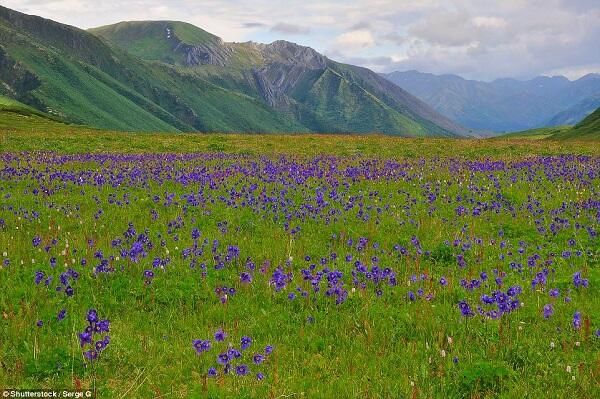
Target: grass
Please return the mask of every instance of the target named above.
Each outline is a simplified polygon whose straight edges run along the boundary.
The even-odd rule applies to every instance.
[[[0,342],[0,382],[15,388],[96,388],[99,397],[287,397],[326,398],[471,397],[594,397],[598,391],[600,340],[592,335],[600,326],[600,257],[597,239],[587,229],[599,230],[595,201],[600,191],[600,148],[585,143],[520,140],[401,139],[381,136],[118,133],[66,125],[46,119],[36,127],[31,118],[19,124],[0,129]],[[222,327],[237,347],[241,336],[252,336],[251,355],[271,343],[276,349],[260,367],[243,357],[253,371],[264,371],[265,381],[229,375],[211,379],[205,375],[225,346],[214,341],[213,333]],[[475,309],[481,295],[496,290],[494,268],[505,274],[501,291],[519,284],[522,306],[496,320],[462,317],[456,303],[464,298]],[[86,311],[92,307],[110,321],[110,343],[95,364],[84,361],[77,334],[86,327]],[[323,257],[328,267],[343,271],[348,300],[338,305],[322,291],[313,296],[310,281],[303,281],[300,270],[315,262],[318,271]],[[391,268],[397,274],[397,286],[365,280],[367,288],[352,290],[351,271],[356,260]],[[279,293],[268,282],[278,264],[294,275],[291,283]],[[70,268],[78,271],[72,298],[54,288],[60,285],[59,274]],[[129,251],[142,233],[154,244],[135,258]],[[490,276],[479,289],[465,290],[459,281],[478,279],[483,270]],[[193,248],[192,228],[201,230],[198,246],[207,238],[205,249],[184,256],[185,248]],[[212,339],[213,349],[197,356],[192,339]],[[545,285],[531,289],[531,280],[545,268],[552,268]],[[214,289],[224,285],[238,289],[223,305]],[[241,284],[239,274],[248,270],[248,258],[256,265],[251,284]],[[55,277],[48,287],[33,284],[36,270]],[[580,270],[589,287],[574,288],[572,275]],[[574,311],[582,312],[582,326],[577,330],[571,326]],[[541,314],[546,303],[554,304],[554,314],[546,321]],[[103,258],[114,271],[93,273]],[[143,270],[156,273],[150,284],[144,284]],[[552,287],[561,290],[559,299],[548,296]],[[155,257],[164,260],[163,267],[152,268]],[[56,320],[61,308],[67,311],[64,321]],[[306,299],[295,290],[296,286],[310,293]],[[360,237],[368,239],[364,248],[357,247]],[[541,257],[530,267],[528,262],[536,253]],[[464,256],[466,267],[458,266],[458,255]],[[559,255],[568,250],[574,253],[566,259]],[[469,211],[459,215],[459,204]],[[418,297],[410,302],[409,290]],[[124,234],[132,225],[136,233]],[[290,291],[299,296],[289,301]],[[214,269],[221,260],[226,267]],[[442,275],[449,285],[439,284]]]

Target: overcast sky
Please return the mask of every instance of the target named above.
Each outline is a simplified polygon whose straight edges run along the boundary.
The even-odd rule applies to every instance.
[[[277,39],[284,39],[313,47],[333,59],[368,67],[380,72],[414,69],[438,74],[452,73],[473,79],[490,80],[501,77],[524,79],[539,75],[563,74],[572,79],[590,72],[600,72],[600,0],[420,0],[414,1],[392,0],[360,0],[354,1],[332,0],[271,1],[253,0],[214,1],[172,0],[168,1],[148,0],[111,1],[105,0],[0,0],[1,5],[30,14],[34,14],[83,28],[88,28],[128,20],[179,20],[192,23],[229,41],[247,41],[270,42]]]

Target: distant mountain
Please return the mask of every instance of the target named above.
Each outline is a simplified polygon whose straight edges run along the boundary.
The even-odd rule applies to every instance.
[[[548,121],[547,120],[546,126],[575,125],[596,110],[600,105],[600,93],[597,95],[588,97],[565,110],[557,114]]]
[[[600,74],[589,74],[573,82],[562,76],[547,77],[544,76],[525,81],[520,81],[513,79],[499,79],[489,82],[467,80],[455,75],[437,75],[412,71],[382,74],[388,79],[422,100],[444,115],[464,126],[475,129],[488,130],[499,132],[522,130],[545,126],[564,124],[566,119],[577,122],[586,115],[589,107],[600,94]]]
[[[69,122],[110,129],[147,131],[296,132],[341,132],[355,133],[378,132],[393,135],[416,136],[458,136],[475,134],[438,113],[424,103],[370,70],[332,61],[310,48],[283,41],[268,44],[246,43],[225,43],[219,38],[190,24],[167,21],[143,22],[126,22],[87,31],[0,7],[0,93]]]
[[[583,120],[576,125],[566,130],[560,132],[553,135],[551,139],[564,140],[591,140],[600,141],[600,107]]]

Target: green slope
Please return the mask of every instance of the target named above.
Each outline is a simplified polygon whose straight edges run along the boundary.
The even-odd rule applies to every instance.
[[[600,107],[575,126],[562,126],[541,128],[509,133],[496,138],[499,139],[526,139],[537,140],[541,139],[558,140],[591,140],[593,141],[600,140]]]
[[[551,139],[564,140],[600,140],[600,107],[579,123],[571,128],[553,135]]]
[[[137,59],[118,49],[111,48],[97,37],[82,30],[39,18],[22,14],[0,7],[0,86],[4,92],[40,110],[55,112],[67,121],[108,129],[143,131],[206,131],[291,132],[306,129],[278,114],[260,101],[215,85],[196,76],[181,74],[169,66],[154,64]]]
[[[311,131],[326,132],[378,132],[395,135],[416,136],[446,136],[467,135],[471,133],[443,117],[415,98],[371,71],[331,61],[309,48],[283,41],[277,41],[267,45],[254,43],[224,43],[218,38],[201,29],[185,23],[169,21],[141,21],[137,22],[124,22],[89,30],[113,45],[147,60],[170,64],[178,71],[209,81],[217,85],[265,102],[282,114]]]
[[[225,43],[218,37],[187,23],[167,21],[126,22],[85,31],[38,17],[26,15],[0,6],[0,93],[68,122],[106,129],[135,131],[278,132],[332,132],[355,133],[379,132],[392,135],[415,136],[457,136],[471,133],[436,113],[423,103],[371,71],[333,62],[310,48],[283,41],[277,41],[267,45],[254,43]]]
[[[85,127],[78,125],[71,125],[66,123],[55,116],[47,114],[13,99],[5,96],[0,96],[0,132],[6,132],[10,131],[19,132],[39,131],[48,132],[63,133],[72,129],[85,129]]]

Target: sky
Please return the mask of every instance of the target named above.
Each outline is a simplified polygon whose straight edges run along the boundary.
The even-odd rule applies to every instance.
[[[304,0],[270,1],[258,0],[204,1],[182,0],[132,0],[126,1],[90,0],[0,0],[3,6],[83,28],[89,28],[127,20],[177,20],[189,22],[229,41],[250,41],[270,43],[275,40],[284,39],[312,47],[334,60],[364,66],[379,72],[416,70],[438,74],[452,73],[469,79],[486,80],[508,77],[526,79],[541,75],[565,75],[572,80],[600,69],[600,0],[419,0],[415,1],[393,0]]]

